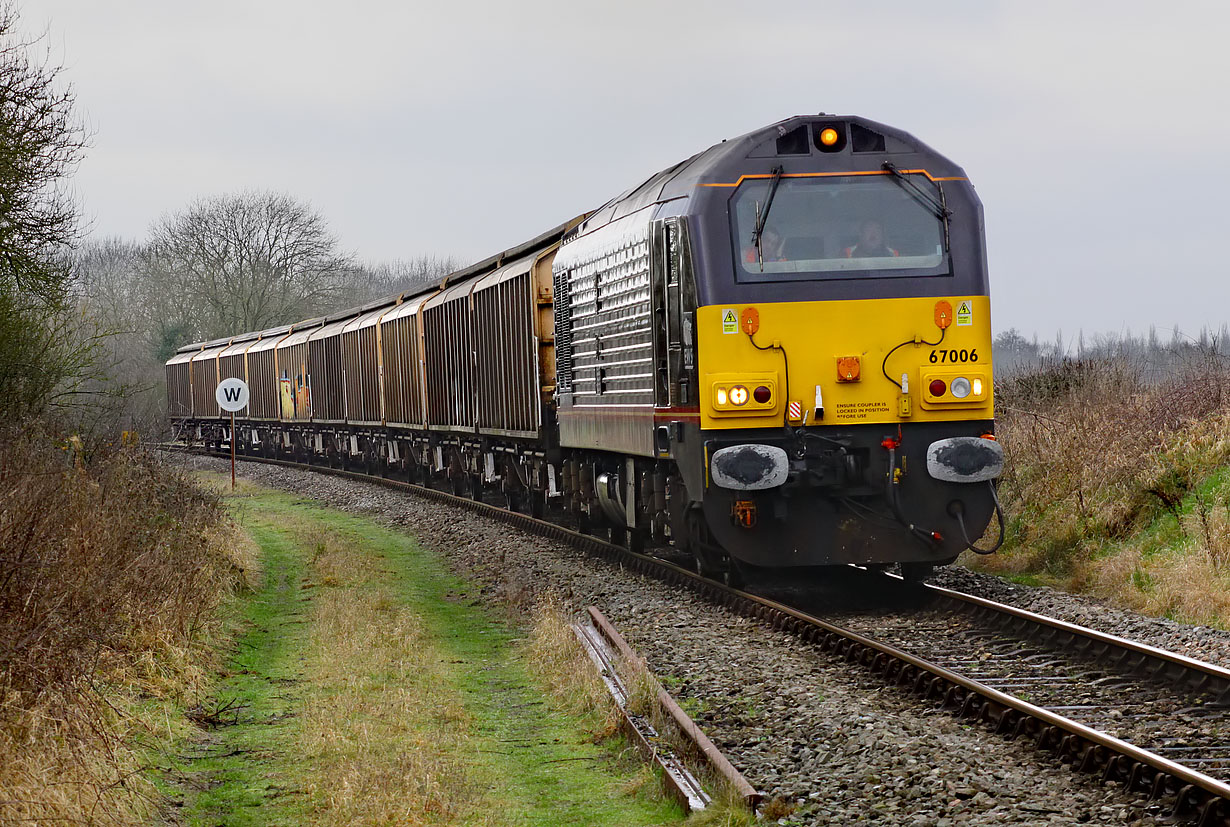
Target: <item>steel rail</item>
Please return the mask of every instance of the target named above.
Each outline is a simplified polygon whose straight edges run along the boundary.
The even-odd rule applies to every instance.
[[[1077,653],[1109,661],[1121,668],[1155,680],[1183,680],[1192,691],[1215,695],[1214,705],[1230,707],[1230,670],[1174,652],[983,598],[930,584],[916,584],[929,596],[965,611],[998,618],[1003,625],[1049,641],[1064,637],[1080,643],[1070,648]]]
[[[689,588],[735,612],[765,622],[868,669],[894,685],[905,687],[962,717],[972,717],[1009,737],[1030,736],[1036,745],[1087,772],[1100,772],[1103,782],[1120,781],[1128,790],[1147,791],[1151,799],[1172,798],[1175,816],[1195,819],[1199,826],[1230,825],[1230,785],[1137,746],[1000,691],[897,648],[843,628],[782,603],[735,589],[679,566],[519,512],[402,481],[340,469],[264,457],[243,456],[244,460],[310,470],[408,491],[508,522],[667,582]],[[1171,663],[1193,660],[1173,653]],[[217,457],[222,455],[212,451],[195,451]],[[1049,619],[1062,626],[1081,627]]]
[[[660,707],[672,720],[682,736],[688,740],[693,748],[714,771],[732,785],[733,790],[753,811],[763,796],[750,784],[657,680],[653,678],[656,700]],[[650,675],[648,666],[597,607],[590,606],[586,611],[595,628],[614,646],[627,664],[641,663]]]
[[[665,790],[689,812],[707,809],[713,800],[700,781],[683,763],[648,717],[636,715],[631,708],[631,692],[628,682],[620,673],[615,652],[611,648],[612,642],[596,625],[573,624],[571,628],[597,669],[620,713],[621,729],[638,748],[647,762],[654,763],[660,768]]]

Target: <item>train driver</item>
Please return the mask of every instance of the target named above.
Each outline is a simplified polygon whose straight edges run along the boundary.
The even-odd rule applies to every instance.
[[[766,226],[762,231],[761,240],[761,260],[765,262],[780,262],[788,260],[785,254],[785,239],[775,229]],[[757,252],[754,245],[743,250],[744,262],[750,264],[757,262]]]
[[[877,219],[871,218],[863,221],[861,225],[858,244],[844,248],[844,257],[851,258],[891,257],[900,255],[897,250],[886,245],[884,241],[884,231],[881,222]]]

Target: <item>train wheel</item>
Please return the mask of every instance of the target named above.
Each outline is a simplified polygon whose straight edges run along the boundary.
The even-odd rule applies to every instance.
[[[744,573],[737,562],[732,558],[727,558],[725,562],[725,567],[721,577],[723,583],[729,587],[734,588],[741,588],[746,584],[747,580]]]
[[[577,531],[582,534],[591,535],[594,533],[593,523],[589,515],[582,511],[576,513],[576,519]]]
[[[903,562],[899,564],[902,578],[907,582],[918,583],[925,581],[934,571],[934,564],[925,562]]]
[[[714,579],[718,579],[722,573],[721,567],[713,557],[702,550],[694,546],[692,549],[694,570],[703,577]]]
[[[522,512],[522,497],[519,491],[504,490],[505,507],[511,512]]]
[[[645,532],[633,529],[627,532],[626,548],[633,553],[643,553],[645,546]]]

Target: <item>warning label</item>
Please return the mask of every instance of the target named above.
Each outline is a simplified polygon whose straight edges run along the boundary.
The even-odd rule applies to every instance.
[[[890,410],[887,402],[877,401],[867,401],[869,402],[847,403],[836,404],[835,412],[836,418],[846,420],[855,420],[866,419],[872,416],[888,415]]]
[[[957,326],[970,326],[973,322],[973,315],[971,302],[967,300],[958,303],[955,315],[955,322]]]
[[[737,334],[739,328],[738,321],[738,317],[734,309],[725,309],[722,313],[722,334]]]

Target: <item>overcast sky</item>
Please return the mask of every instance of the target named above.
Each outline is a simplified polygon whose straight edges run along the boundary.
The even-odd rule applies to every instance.
[[[1180,326],[1188,332],[1230,321],[1230,91],[1230,5],[1223,2],[1114,2],[850,0],[548,2],[544,0],[420,2],[225,0],[193,4],[155,0],[18,0],[23,30],[46,35],[94,138],[74,185],[96,234],[142,239],[152,221],[200,196],[252,188],[281,190],[312,203],[329,221],[344,248],[369,262],[431,254],[477,259],[536,235],[707,146],[791,115],[820,112],[862,115],[906,129],[967,169],[986,207],[995,331],[1014,327],[1044,337]]]

